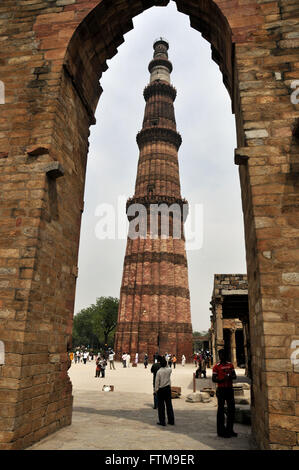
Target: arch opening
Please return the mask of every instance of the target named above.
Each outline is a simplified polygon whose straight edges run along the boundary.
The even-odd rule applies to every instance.
[[[71,79],[76,90],[90,117],[90,124],[94,123],[94,113],[102,91],[99,81],[103,73],[107,68],[107,60],[111,59],[117,52],[117,48],[124,42],[124,35],[133,28],[133,18],[151,6],[167,6],[170,1],[155,1],[147,2],[146,7],[138,1],[129,1],[126,9],[116,6],[112,7],[108,0],[104,0],[92,10],[76,29],[69,43],[64,60],[64,70]],[[191,27],[199,31],[206,40],[211,44],[212,58],[218,65],[222,74],[224,83],[233,101],[234,97],[233,88],[233,50],[232,33],[227,20],[217,5],[211,0],[201,1],[196,7],[192,2],[179,0],[175,0],[178,11],[189,16]]]

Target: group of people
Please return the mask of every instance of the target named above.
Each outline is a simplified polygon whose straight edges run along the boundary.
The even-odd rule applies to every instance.
[[[171,367],[176,368],[177,360],[177,358],[175,354],[170,354],[166,352],[164,356],[168,366]],[[131,357],[129,353],[123,352],[122,357],[122,363],[124,368],[126,368],[130,366]],[[147,368],[149,363],[149,357],[147,353],[145,353],[143,357],[143,360],[144,368]],[[139,354],[140,353],[136,352],[134,359],[132,363],[137,365],[139,361]],[[184,366],[186,362],[186,358],[184,354],[183,354],[181,358],[182,367],[183,366]],[[157,352],[153,356],[153,362],[157,362],[158,355],[160,357],[158,353]]]
[[[216,394],[218,403],[217,416],[217,435],[224,438],[236,437],[238,435],[233,431],[235,408],[233,382],[236,378],[236,374],[232,363],[227,361],[225,355],[225,349],[218,351],[219,358],[219,362],[214,365],[212,373],[212,381],[217,384],[217,389]],[[153,363],[151,369],[153,376],[153,395],[154,401],[153,408],[158,410],[158,425],[166,426],[166,416],[169,425],[175,425],[175,420],[171,396],[171,380],[172,368],[175,368],[177,361],[176,355],[166,353],[163,357],[157,353],[153,355]],[[85,364],[95,358],[96,364],[96,368],[95,377],[105,377],[105,371],[109,362],[110,369],[115,369],[114,359],[115,353],[110,347],[105,353],[100,353],[96,354],[85,349],[78,349],[74,352],[70,353],[70,359],[77,363],[82,362]],[[194,361],[197,368],[196,372],[196,376],[206,378],[206,369],[210,364],[209,360],[211,356],[205,351],[194,355]],[[130,353],[123,353],[122,358],[123,367],[129,367],[131,358]],[[144,354],[144,367],[147,368],[149,361],[148,355]],[[133,363],[137,364],[140,356],[136,352]],[[182,354],[181,362],[183,367],[187,359]],[[227,406],[227,416],[225,425],[225,402]]]
[[[226,360],[225,350],[223,349],[218,352],[219,356],[219,362],[214,365],[212,373],[212,381],[217,384],[217,389],[216,394],[218,403],[217,414],[217,433],[219,437],[227,438],[236,437],[237,435],[233,428],[234,424],[235,406],[233,385],[233,381],[237,378],[233,364]],[[158,416],[159,420],[157,424],[162,426],[166,426],[166,413],[168,424],[174,425],[175,421],[171,398],[171,381],[170,377],[172,372],[171,366],[169,366],[165,357],[157,355],[151,368],[153,375],[153,379],[154,409],[158,409]],[[225,402],[227,405],[227,418],[225,424],[225,411],[224,413]]]
[[[81,349],[77,348],[73,353],[73,351],[69,353],[70,360],[73,361],[74,361],[75,364],[81,362],[85,364],[89,361],[92,361],[94,358],[95,354],[93,351],[89,351],[87,348],[83,349]]]
[[[115,369],[114,359],[115,353],[112,349],[113,348],[108,348],[108,350],[106,354],[99,354],[97,358],[96,359],[96,372],[95,377],[100,377],[104,378],[105,376],[105,371],[109,361],[110,369],[110,370]]]
[[[194,354],[194,361],[195,367],[199,367],[202,360],[204,360],[207,367],[211,367],[212,360],[212,356],[209,350],[202,350],[195,353]]]
[[[173,368],[176,368],[177,360],[177,358],[175,354],[171,354],[166,352],[164,356],[163,356],[165,359],[167,363],[170,368],[173,366]],[[181,359],[181,363],[184,368],[186,362],[186,358],[184,354],[182,354]],[[153,357],[153,361],[156,362],[157,362],[158,357],[162,357],[157,353],[155,353]]]
[[[95,377],[98,378],[98,377],[105,378],[105,371],[107,366],[107,362],[104,356],[98,356],[96,359],[96,366]]]
[[[131,359],[131,355],[128,353],[124,352],[122,355],[122,363],[124,368],[126,368],[130,367]],[[139,354],[140,353],[136,352],[132,363],[133,365],[137,365],[139,361]],[[146,368],[148,364],[148,358],[147,354],[145,354],[144,359],[144,364]]]
[[[97,353],[92,350],[88,350],[87,348],[76,348],[76,350],[69,353],[70,361],[76,364],[81,363],[87,364],[86,363],[94,360],[95,358],[96,368],[95,377],[105,377],[105,372],[108,362],[110,365],[110,369],[115,369],[114,358],[115,354],[113,350],[110,348],[104,352],[102,351]]]

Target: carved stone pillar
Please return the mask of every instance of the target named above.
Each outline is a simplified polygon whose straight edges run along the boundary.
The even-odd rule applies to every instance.
[[[211,366],[215,364],[217,359],[216,348],[216,341],[215,334],[214,323],[212,323],[213,327],[212,325],[211,332],[210,349],[212,356]]]
[[[223,325],[222,304],[222,299],[219,299],[215,306],[216,320],[216,352],[215,361],[218,360],[218,350],[223,348],[224,346],[223,331]]]
[[[231,329],[230,341],[231,355],[231,362],[233,363],[234,367],[237,367],[237,363],[236,346],[236,331],[235,329]]]

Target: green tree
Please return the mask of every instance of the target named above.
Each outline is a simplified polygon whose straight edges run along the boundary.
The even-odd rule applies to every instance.
[[[99,341],[101,342],[103,341],[105,345],[113,346],[113,342],[115,329],[117,324],[118,310],[119,302],[118,298],[108,297],[101,297],[96,299],[96,304],[91,306],[94,312],[94,331],[97,336]]]
[[[88,307],[83,309],[74,316],[73,329],[73,347],[84,345],[94,349],[99,349],[106,345],[113,346],[114,338],[114,334],[117,322],[119,300],[117,298],[109,297],[101,297],[96,299],[96,303],[91,305]]]
[[[73,327],[73,347],[84,345],[87,346],[89,345],[92,348],[99,346],[99,342],[97,336],[94,331],[94,326],[93,311],[89,306],[88,308],[82,309],[79,313],[74,316]]]

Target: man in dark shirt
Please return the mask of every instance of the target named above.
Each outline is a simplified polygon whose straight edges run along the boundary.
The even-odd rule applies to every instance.
[[[152,365],[151,369],[151,373],[153,373],[153,388],[154,404],[153,408],[156,409],[157,409],[158,405],[157,396],[155,390],[155,383],[156,375],[161,366],[160,364],[161,356],[157,355],[156,360],[157,358],[157,362]]]
[[[217,383],[217,390],[216,394],[218,399],[217,422],[217,434],[221,437],[235,437],[238,435],[233,430],[235,410],[234,392],[233,387],[233,382],[236,378],[235,368],[231,362],[226,361],[225,350],[222,349],[218,351],[220,362],[213,367],[212,381]],[[225,401],[227,404],[227,425],[225,428],[224,419],[224,409]]]

